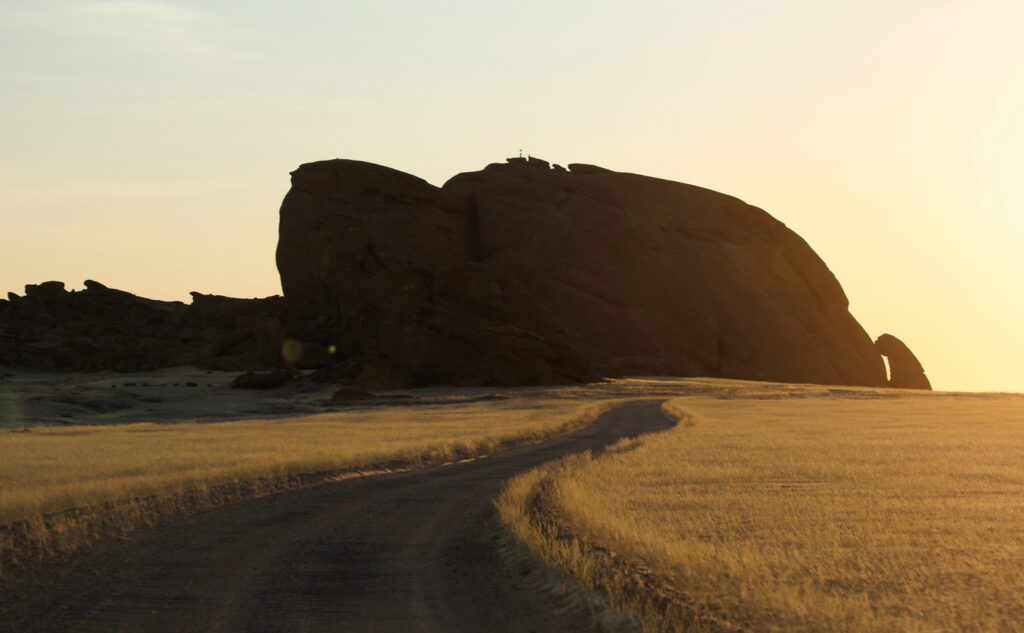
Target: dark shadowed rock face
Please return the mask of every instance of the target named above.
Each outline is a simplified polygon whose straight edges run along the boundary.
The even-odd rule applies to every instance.
[[[109,288],[95,281],[87,281],[85,291],[67,292],[61,282],[51,281],[36,285],[25,286],[25,296],[9,295],[9,308],[0,314],[0,331],[5,335],[0,342],[0,363],[32,367],[83,370],[113,369],[124,371],[187,363],[193,361],[192,344],[202,336],[202,328],[185,320],[186,306],[182,303],[154,301]]]
[[[885,370],[877,349],[849,312],[847,299],[833,274],[802,239],[766,213],[735,198],[698,187],[579,164],[553,170],[544,160],[517,160],[454,177],[440,189],[405,173],[359,161],[337,160],[302,165],[292,176],[293,186],[282,205],[277,260],[284,292],[286,326],[302,339],[335,346],[341,356],[366,364],[362,371],[392,381],[507,384],[566,382],[603,375],[669,374],[836,384],[885,385]]]
[[[194,293],[192,305],[147,299],[89,280],[82,291],[67,291],[62,282],[52,281],[25,287],[25,296],[11,294],[0,308],[0,364],[46,369],[135,371],[220,360],[228,361],[234,370],[262,367],[268,364],[260,354],[251,324],[274,319],[280,310],[280,297],[261,299],[239,299]],[[280,364],[276,348],[269,364]]]
[[[931,390],[930,382],[926,375],[923,367],[911,350],[898,338],[890,334],[883,334],[875,341],[875,345],[879,352],[888,359],[890,375],[888,382],[888,386],[895,388],[920,389]]]
[[[552,384],[598,378],[590,366],[559,339],[543,338],[507,313],[506,296],[513,291],[508,280],[497,277],[478,257],[474,216],[455,198],[420,179],[392,169],[358,161],[338,160],[304,165],[292,175],[293,186],[282,204],[277,261],[285,297],[285,313],[290,327],[303,339],[334,346],[339,357],[358,359],[352,377],[374,388],[391,388],[414,384],[439,383],[484,384]]]

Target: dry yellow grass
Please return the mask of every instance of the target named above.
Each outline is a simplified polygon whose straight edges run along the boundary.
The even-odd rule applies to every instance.
[[[384,407],[301,417],[199,424],[189,422],[108,426],[34,427],[23,433],[0,431],[0,574],[11,562],[69,551],[104,534],[124,532],[160,521],[166,516],[198,510],[245,497],[273,492],[378,467],[413,467],[493,452],[505,444],[539,440],[585,424],[614,400],[695,393],[730,393],[738,387],[730,381],[641,379],[612,381],[586,386],[485,390],[469,388],[424,389],[408,392],[412,397],[445,404]],[[19,431],[21,412],[17,390],[0,390],[0,424]],[[96,395],[96,384],[108,390],[112,377],[89,376],[65,389],[66,398],[81,393]],[[37,377],[23,397],[46,397],[51,388]],[[172,422],[174,402],[165,411],[140,413]],[[197,410],[192,401],[181,401],[182,411]],[[479,400],[496,391],[499,399]],[[63,385],[67,378],[59,375],[53,382]]]
[[[804,398],[685,398],[667,405],[676,415],[693,414],[693,423],[647,437],[597,459],[579,456],[528,474],[511,484],[498,506],[513,533],[549,563],[566,571],[585,587],[610,587],[614,605],[643,611],[652,630],[712,629],[717,625],[761,631],[902,632],[970,631],[1007,633],[1024,631],[1024,398],[1012,395],[963,396],[919,394],[853,391],[843,398],[823,397],[809,388]]]
[[[0,560],[13,558],[15,547],[34,556],[71,550],[101,532],[126,531],[157,519],[161,515],[195,507],[205,507],[241,496],[277,490],[308,481],[295,476],[310,473],[343,473],[363,468],[406,467],[439,463],[492,453],[504,444],[538,440],[585,424],[610,405],[578,399],[552,397],[425,406],[405,406],[280,419],[201,424],[195,423],[33,428],[28,432],[0,433],[0,528]]]

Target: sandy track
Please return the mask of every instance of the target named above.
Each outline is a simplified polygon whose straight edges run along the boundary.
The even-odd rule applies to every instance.
[[[497,528],[491,502],[507,478],[549,460],[577,451],[597,450],[622,438],[671,427],[655,402],[627,404],[606,413],[585,429],[541,444],[514,449],[486,459],[446,467],[339,482],[225,506],[174,524],[143,531],[126,540],[105,542],[66,561],[48,563],[0,587],[0,631],[208,632],[316,632],[323,631],[394,632],[570,631],[588,628],[582,617],[556,613],[544,597],[524,587],[522,581],[499,564],[495,543]]]

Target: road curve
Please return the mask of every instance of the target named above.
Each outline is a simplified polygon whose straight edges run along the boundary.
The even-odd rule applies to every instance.
[[[402,632],[558,632],[588,629],[581,617],[559,612],[499,563],[495,546],[497,530],[492,501],[510,476],[573,452],[600,449],[618,440],[673,426],[660,412],[658,402],[628,403],[608,412],[584,429],[540,444],[513,449],[486,459],[454,465],[331,483],[229,505],[161,527],[144,530],[125,540],[110,540],[63,561],[47,563],[0,589],[0,631],[139,632]]]

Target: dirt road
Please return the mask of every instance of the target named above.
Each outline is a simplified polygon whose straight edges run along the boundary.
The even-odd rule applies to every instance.
[[[162,527],[145,530],[126,540],[105,542],[68,560],[44,565],[7,586],[0,585],[0,631],[78,631],[151,633],[218,632],[530,632],[587,630],[582,616],[561,614],[500,563],[495,545],[497,532],[491,502],[507,479],[538,464],[573,452],[599,449],[620,439],[671,427],[654,402],[629,404],[606,413],[585,429],[541,444],[512,450],[487,459],[425,470],[344,481],[230,505]]]

